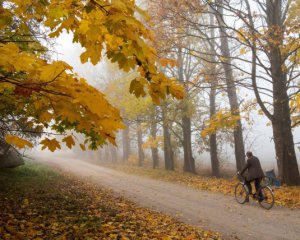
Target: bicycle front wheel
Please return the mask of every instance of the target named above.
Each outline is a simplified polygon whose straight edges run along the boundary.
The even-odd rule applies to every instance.
[[[260,191],[261,191],[263,199],[261,200],[263,201],[259,201],[260,206],[263,207],[263,208],[268,210],[272,208],[274,204],[275,200],[273,192],[271,188],[267,186],[263,186],[265,187],[262,187]]]
[[[246,202],[248,195],[247,189],[246,188],[244,184],[240,183],[238,183],[235,188],[235,198],[238,203],[243,204]]]

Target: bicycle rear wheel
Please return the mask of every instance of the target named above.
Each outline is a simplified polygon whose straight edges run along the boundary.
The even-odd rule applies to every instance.
[[[267,186],[265,186],[260,189],[261,193],[262,191],[263,200],[261,201],[259,201],[260,206],[263,208],[268,210],[272,208],[274,204],[275,201],[273,192],[271,188]]]
[[[235,198],[238,203],[243,204],[246,202],[248,196],[248,192],[244,184],[240,183],[238,183],[235,188]]]

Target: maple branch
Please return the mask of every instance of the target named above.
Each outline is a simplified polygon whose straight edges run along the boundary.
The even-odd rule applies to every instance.
[[[109,6],[111,5],[105,5],[103,6],[95,0],[91,0],[89,1],[97,6],[108,15],[109,15],[109,11],[104,8]]]
[[[41,131],[27,130],[19,129],[21,130],[15,129],[5,129],[1,127],[0,128],[2,130],[6,130],[12,132],[23,132],[27,133],[42,134],[52,135],[61,136],[65,136],[68,134],[64,133],[65,134],[56,133]]]

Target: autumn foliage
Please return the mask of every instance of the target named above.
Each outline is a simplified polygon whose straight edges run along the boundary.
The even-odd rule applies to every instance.
[[[85,142],[80,145],[84,149],[86,144],[93,149],[102,145],[107,141],[115,145],[115,133],[124,127],[118,110],[110,105],[103,94],[88,84],[86,80],[76,75],[67,63],[60,61],[52,61],[45,55],[47,48],[43,46],[40,40],[42,34],[48,40],[59,36],[64,31],[71,32],[73,36],[73,42],[78,42],[85,50],[80,57],[82,64],[89,61],[93,64],[97,64],[104,53],[109,60],[118,64],[119,68],[126,72],[138,68],[139,76],[132,80],[130,91],[137,96],[149,94],[155,102],[169,94],[179,98],[183,95],[182,87],[158,71],[156,51],[147,44],[152,40],[151,32],[136,18],[135,13],[147,18],[146,13],[135,5],[134,1],[126,0],[100,1],[93,0],[87,1],[64,0],[44,1],[13,0],[1,2],[0,9],[1,14],[0,31],[0,110],[10,115],[16,116],[14,120],[25,119],[26,125],[38,132],[58,133],[66,136],[63,141],[70,149],[74,144],[76,139],[68,133],[72,130],[85,135]],[[29,143],[25,144],[21,138],[13,137],[23,130],[14,128],[14,122],[0,126],[8,135],[8,142],[19,147],[26,146],[31,147]],[[60,148],[60,142],[54,137],[43,139],[40,143],[43,147],[53,151]]]

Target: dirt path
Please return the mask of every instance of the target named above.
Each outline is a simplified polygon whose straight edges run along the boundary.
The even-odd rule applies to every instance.
[[[44,162],[58,166],[63,170],[84,178],[98,184],[112,189],[115,193],[135,202],[141,206],[149,208],[169,214],[186,223],[201,227],[203,229],[208,229],[220,232],[228,239],[235,239],[235,237],[242,239],[259,239],[278,240],[289,239],[293,240],[300,239],[300,210],[292,210],[284,208],[276,207],[269,211],[263,209],[255,202],[245,205],[239,205],[232,197],[210,192],[197,190],[183,186],[177,184],[130,175],[110,169],[75,160],[69,160],[55,159],[51,161],[43,160]]]

